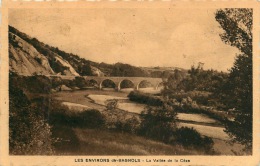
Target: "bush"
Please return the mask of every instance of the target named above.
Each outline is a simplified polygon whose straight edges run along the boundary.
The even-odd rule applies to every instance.
[[[66,108],[57,103],[52,105],[54,105],[50,114],[50,123],[53,124],[58,124],[67,125],[72,127],[91,128],[100,128],[104,126],[105,122],[103,115],[97,110],[93,109],[87,110],[81,112],[75,111],[70,111]]]
[[[190,92],[185,92],[173,93],[167,94],[168,97],[172,99],[176,99],[177,101],[181,102],[183,98],[188,98],[188,97],[195,101],[196,101],[196,103],[204,105],[211,105],[211,101],[210,98],[212,93],[204,91],[188,91]]]
[[[141,120],[140,129],[138,133],[143,136],[156,140],[162,141],[168,143],[170,138],[172,137],[176,128],[176,117],[177,113],[175,112],[174,108],[166,104],[160,107],[147,107],[141,114]]]
[[[72,89],[73,89],[77,86],[76,85],[74,80],[62,80],[62,83],[66,86]]]
[[[173,140],[171,140],[172,145],[173,144],[178,143],[187,148],[191,148],[202,149],[206,151],[207,152],[212,152],[213,150],[213,146],[214,142],[213,141],[210,137],[204,136],[203,136],[193,128],[183,127],[181,127],[175,131]]]
[[[103,112],[103,114],[106,118],[106,128],[110,130],[122,132],[124,132],[136,134],[138,131],[140,123],[140,121],[138,117],[138,115],[133,115],[129,117],[125,112],[117,109],[118,104],[118,100],[114,99],[112,99],[106,101],[106,111]]]
[[[85,87],[87,85],[86,80],[82,77],[75,77],[75,79],[73,80],[76,86],[81,89]]]
[[[106,105],[106,109],[111,111],[115,111],[116,108],[117,110],[118,104],[118,100],[114,99],[109,99],[111,100],[106,100],[105,105]]]
[[[47,77],[42,75],[28,76],[20,76],[13,73],[10,73],[9,81],[16,87],[14,88],[19,88],[23,90],[24,91],[34,93],[50,93],[52,86],[51,80]]]
[[[221,122],[226,122],[228,119],[230,115],[228,115],[224,112],[218,111],[213,109],[213,108],[191,104],[187,103],[189,104],[185,104],[177,106],[176,105],[176,110],[177,112],[190,113],[204,114],[211,118],[212,118]]]
[[[42,60],[38,57],[35,57],[35,60],[40,64],[42,64]]]
[[[52,77],[51,80],[52,89],[53,87],[54,89],[61,86],[63,83],[63,81],[61,77]]]
[[[9,144],[10,154],[17,155],[49,155],[53,154],[53,149],[51,135],[51,128],[44,117],[44,109],[37,103],[32,103],[27,97],[24,92],[15,86],[10,81],[9,88]]]
[[[160,98],[153,96],[149,94],[142,93],[137,91],[133,91],[129,93],[128,97],[130,101],[138,102],[139,103],[146,104],[152,106],[161,106],[163,105],[163,101]]]
[[[115,126],[114,130],[122,132],[125,132],[135,134],[138,132],[140,123],[136,117],[134,116],[130,118],[125,120],[126,121],[121,121],[119,120],[115,122]]]

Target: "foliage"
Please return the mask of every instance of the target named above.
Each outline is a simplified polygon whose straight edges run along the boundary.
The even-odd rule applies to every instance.
[[[132,66],[128,64],[118,63],[116,63],[113,67],[111,74],[111,76],[115,76],[132,77],[144,77],[149,76],[149,74],[145,72],[145,71],[140,68]]]
[[[162,73],[164,72],[161,71],[153,71],[150,73],[151,77],[156,78],[161,78],[162,77]]]
[[[63,81],[61,77],[52,77],[51,80],[52,89],[53,87],[54,89],[61,86],[63,83]]]
[[[189,113],[194,114],[192,113],[199,114],[204,114],[211,118],[212,118],[221,122],[225,122],[228,119],[234,117],[230,115],[229,115],[225,112],[214,109],[214,107],[209,107],[201,105],[199,105],[190,98],[189,97],[187,98],[182,98],[182,100],[180,102],[173,98],[174,99],[168,99],[167,102],[168,104],[173,106],[178,113]]]
[[[189,91],[194,91],[192,90],[202,91],[215,92],[223,83],[227,77],[227,74],[222,72],[218,72],[214,70],[205,70],[200,66],[199,65],[196,67],[192,66],[188,71],[189,76],[185,77],[186,78],[179,80],[181,81],[172,81],[172,79],[168,79],[167,84],[173,84],[176,86],[171,86],[168,88],[172,91],[177,91],[175,90],[182,91],[180,90]]]
[[[114,99],[110,99],[112,100],[107,100],[105,104],[106,104],[106,109],[108,110],[112,110],[113,112],[116,108],[117,110],[118,104],[118,100]]]
[[[226,43],[239,49],[242,53],[237,56],[234,64],[230,71],[230,74],[226,82],[223,86],[219,96],[223,102],[231,108],[235,108],[239,113],[237,115],[234,121],[230,121],[226,123],[226,131],[233,137],[233,141],[237,141],[245,145],[247,150],[252,148],[252,107],[253,102],[252,95],[252,26],[253,22],[252,20],[253,10],[244,8],[242,9],[223,9],[217,11],[215,17],[225,32],[220,35],[221,39]]]
[[[117,109],[118,105],[118,100],[114,99],[110,99],[112,100],[107,100],[105,104],[106,104],[106,109],[104,113],[103,114],[105,115],[106,119],[106,128],[110,130],[121,132],[125,132],[129,133],[136,134],[139,128],[140,122],[137,115],[129,115],[127,114],[123,111]]]
[[[162,141],[168,143],[170,139],[170,138],[174,136],[174,132],[176,129],[176,119],[177,113],[174,109],[174,107],[169,106],[171,105],[164,104],[163,106],[157,107],[147,107],[141,114],[141,121],[139,133],[140,135],[156,140]]]
[[[171,143],[175,144],[176,143],[180,144],[185,147],[188,148],[202,149],[205,150],[206,153],[213,153],[213,145],[214,143],[212,139],[206,136],[203,136],[197,131],[193,128],[183,127],[179,128],[175,131],[174,137]]]
[[[9,88],[9,142],[10,154],[19,155],[48,155],[53,154],[53,151],[51,135],[51,128],[47,122],[45,118],[45,113],[43,108],[39,104],[30,102],[29,100],[22,90],[15,86],[12,81],[10,81]]]
[[[117,131],[124,132],[128,133],[137,134],[137,131],[138,133],[140,123],[138,119],[136,118],[138,117],[133,116],[130,118],[126,119],[123,121],[117,120],[115,123],[115,129],[113,130]]]
[[[60,73],[61,75],[65,75],[65,71],[69,69],[70,68],[66,66],[62,66],[64,65],[58,61],[51,52],[48,52],[50,53],[48,54],[53,56],[49,56],[48,60],[51,68],[52,68],[55,73]]]
[[[68,62],[69,62],[76,71],[78,73],[83,76],[89,75],[92,76],[93,74],[91,68],[91,62],[83,58],[81,58],[77,55],[70,53],[65,52],[61,50],[57,47],[56,48],[46,45],[47,48],[53,52],[59,55]]]
[[[165,87],[164,91],[180,91],[179,85],[180,83],[184,78],[184,73],[182,71],[175,69],[173,74],[171,74],[167,75],[167,80],[164,84],[164,89]]]
[[[140,103],[149,105],[150,106],[161,106],[163,105],[163,101],[159,98],[151,95],[152,94],[147,94],[137,91],[131,91],[128,96],[129,100]]]
[[[106,108],[105,113],[104,112],[106,119],[106,128],[108,128],[110,130],[120,130],[123,124],[122,120],[123,121],[121,116],[120,118],[120,114],[117,113],[118,104],[118,100],[114,99],[110,99],[112,100],[106,100],[105,104]]]
[[[56,102],[57,103],[52,103],[52,106],[49,117],[49,120],[51,124],[57,124],[74,127],[87,128],[100,128],[104,126],[105,122],[103,115],[97,110],[93,109],[92,109],[81,111],[68,110],[68,108],[62,106],[60,103]]]
[[[219,34],[221,38],[225,43],[238,48],[241,52],[247,55],[252,55],[252,31],[253,21],[252,23],[253,10],[251,9],[245,8],[242,8],[238,9],[221,9],[217,11],[215,17],[218,22],[224,30],[225,31],[223,34]]]
[[[31,93],[42,93],[47,94],[45,93],[50,93],[50,92],[52,88],[52,84],[51,80],[47,77],[43,75],[27,76],[20,76],[14,73],[10,72],[10,77],[9,79],[15,87],[19,88],[25,91],[27,91]]]
[[[86,80],[82,77],[75,77],[75,79],[73,80],[76,86],[81,89],[85,87],[87,85]]]
[[[74,80],[62,80],[62,84],[63,84],[68,87],[72,89],[73,89],[77,86],[76,85]]]

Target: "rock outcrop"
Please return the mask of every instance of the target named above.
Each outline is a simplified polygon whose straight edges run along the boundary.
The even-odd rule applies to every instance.
[[[11,33],[9,33],[9,61],[10,71],[12,71],[20,74],[21,75],[32,75],[37,74],[50,75],[54,75],[55,73],[50,66],[48,60],[45,56],[41,54],[31,45],[16,35]]]

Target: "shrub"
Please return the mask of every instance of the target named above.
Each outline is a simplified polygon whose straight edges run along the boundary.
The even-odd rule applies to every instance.
[[[61,77],[53,77],[52,76],[51,81],[52,88],[56,88],[61,86],[63,83],[63,81]]]
[[[27,84],[28,84],[27,88],[31,90],[31,92],[42,93],[50,93],[50,91],[52,87],[50,79],[48,77],[40,75],[41,76],[35,76],[29,77],[26,83]]]
[[[98,128],[103,127],[104,123],[105,125],[105,120],[101,113],[97,110],[93,109],[89,110],[87,110],[80,113],[79,115],[80,119],[79,117],[79,122],[81,125],[81,122],[83,127],[94,128]]]
[[[140,126],[140,120],[136,119],[138,118],[134,116],[126,120],[125,126],[124,127],[124,131],[126,131],[130,133],[135,133],[135,135],[138,131]]]
[[[193,113],[204,114],[211,118],[215,119],[221,122],[225,122],[227,121],[229,117],[225,112],[221,112],[208,107],[195,105],[189,104],[184,104],[184,105],[176,107],[176,110],[179,112],[189,113]]]
[[[214,142],[213,141],[210,137],[204,136],[203,136],[197,131],[194,128],[182,127],[178,129],[177,129],[174,134],[173,140],[171,140],[172,145],[173,144],[178,143],[182,145],[183,146],[189,148],[187,147],[193,148],[206,150],[204,151],[208,152],[212,152],[213,150],[213,146]]]
[[[168,143],[170,138],[172,137],[176,128],[176,117],[177,113],[175,112],[174,108],[168,105],[164,104],[163,106],[159,107],[147,107],[141,114],[141,120],[140,129],[138,133],[143,136],[156,140],[162,141]]]
[[[152,106],[162,106],[163,104],[163,102],[160,98],[153,96],[149,94],[142,93],[137,91],[133,91],[131,92],[130,92],[128,96],[129,100],[140,103],[145,104]]]
[[[72,81],[74,81],[76,86],[81,89],[85,87],[87,85],[86,80],[82,77],[74,77],[76,78]]]
[[[24,92],[15,86],[10,81],[9,88],[9,144],[10,154],[17,155],[48,155],[53,154],[53,149],[51,135],[51,128],[44,117],[44,113],[43,108],[36,104],[31,102],[24,93]]]
[[[175,99],[180,102],[181,102],[183,98],[190,98],[194,101],[196,101],[196,103],[204,105],[212,105],[211,99],[212,100],[210,97],[211,97],[211,93],[210,92],[202,91],[188,91],[190,92],[185,92],[173,93],[167,94],[168,97],[174,99]]]
[[[72,127],[91,128],[102,128],[105,123],[104,117],[103,116],[99,111],[94,109],[86,110],[81,112],[75,111],[70,111],[66,108],[57,103],[52,105],[54,105],[50,114],[50,123],[53,124],[58,124],[67,125]]]
[[[138,115],[133,115],[129,118],[125,112],[117,109],[118,104],[118,100],[114,99],[112,99],[106,101],[106,111],[103,112],[103,114],[106,118],[106,128],[110,130],[122,132],[133,133],[133,134],[137,133],[138,129],[139,129],[140,121],[138,117]]]
[[[19,88],[25,91],[33,93],[50,93],[52,87],[51,80],[47,77],[42,75],[26,76],[28,77],[23,76],[15,75],[12,73],[10,73],[10,77],[9,81],[17,88]]]
[[[121,121],[119,120],[115,122],[115,126],[114,130],[122,132],[125,132],[135,134],[138,132],[139,127],[140,123],[136,117],[134,116],[130,118],[129,118],[124,121]]]
[[[110,99],[111,100],[107,100],[105,103],[106,107],[107,110],[114,111],[116,108],[117,110],[118,104],[118,100],[114,99]]]
[[[72,89],[74,89],[76,86],[75,81],[71,80],[64,80],[62,81],[64,85]]]
[[[38,57],[35,57],[35,60],[40,64],[42,64],[42,60]]]

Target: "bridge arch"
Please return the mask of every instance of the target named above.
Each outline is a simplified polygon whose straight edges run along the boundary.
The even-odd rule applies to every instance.
[[[97,80],[93,79],[88,79],[90,80],[86,80],[88,87],[99,88],[99,84]]]
[[[158,90],[161,85],[163,87],[164,86],[164,82],[160,82],[156,84],[155,89],[156,90]]]
[[[127,81],[130,82],[130,84],[132,85],[132,88],[135,88],[135,85],[133,81],[131,81],[130,79],[124,79],[122,80],[118,83],[118,90],[121,90],[122,89],[122,85],[124,82],[127,82]],[[129,84],[129,83],[128,84]]]
[[[111,79],[107,78],[107,79],[102,80],[99,85],[100,90],[101,89],[105,86],[103,84],[105,83],[107,85],[109,85],[107,86],[115,89],[116,87],[116,83]]]
[[[151,87],[155,87],[154,86],[150,81],[143,79],[145,80],[141,80],[138,84],[137,83],[136,90],[139,90],[141,84],[146,82],[147,83],[151,85]]]

